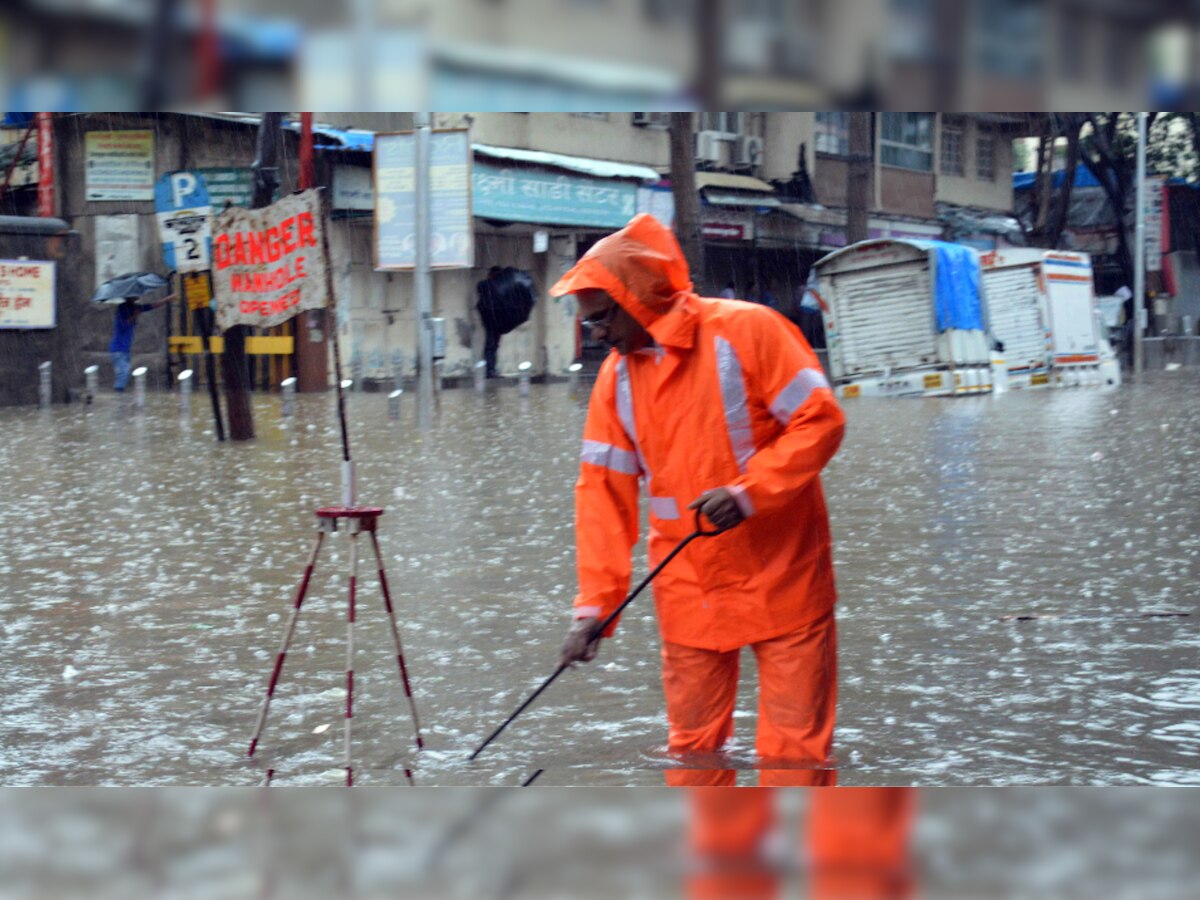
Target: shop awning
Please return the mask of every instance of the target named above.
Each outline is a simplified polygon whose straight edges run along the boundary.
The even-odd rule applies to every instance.
[[[718,188],[737,191],[747,191],[766,194],[774,194],[774,189],[770,184],[754,177],[750,176],[721,172],[696,172],[695,177],[696,187],[701,190],[708,188]]]
[[[549,152],[503,147],[474,143],[472,149],[476,155],[492,158],[559,168],[601,178],[622,178],[655,183],[662,177],[658,171],[646,166],[573,156]]]

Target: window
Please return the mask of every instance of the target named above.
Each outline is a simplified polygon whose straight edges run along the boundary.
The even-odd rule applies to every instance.
[[[849,153],[848,140],[849,114],[845,112],[816,112],[815,152],[846,157]]]
[[[933,115],[925,113],[883,113],[882,118],[881,162],[886,165],[926,172],[932,172],[932,131]]]
[[[585,118],[603,121],[608,121],[610,114],[607,112],[573,112],[569,114],[574,117]]]
[[[986,181],[994,181],[996,176],[995,169],[995,137],[990,134],[980,134],[977,139],[976,146],[976,172],[978,179]]]
[[[941,157],[940,168],[942,175],[965,176],[964,141],[964,124],[962,118],[945,116],[942,121],[941,140]]]
[[[700,116],[700,131],[712,131],[735,135],[740,134],[742,130],[742,112],[702,112]]]

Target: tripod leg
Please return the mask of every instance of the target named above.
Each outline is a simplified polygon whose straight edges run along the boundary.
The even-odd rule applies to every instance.
[[[419,752],[423,748],[423,740],[421,736],[419,718],[412,692],[395,615],[380,548],[376,533],[372,531],[371,536],[378,567],[381,589],[396,648],[399,670],[403,687],[410,706],[414,726],[416,745]],[[411,784],[412,780],[411,771],[406,768],[406,774]]]
[[[354,626],[356,617],[357,559],[357,545],[358,533],[352,531],[350,535],[350,568],[347,625],[346,688],[346,702],[344,726],[344,753],[346,776],[346,786],[353,786],[353,772],[351,754],[351,738],[353,711],[354,655]]]
[[[265,723],[270,703],[278,683],[286,655],[293,637],[299,614],[308,589],[317,558],[324,539],[324,532],[318,532],[316,542],[312,551],[296,595],[292,611],[287,624],[283,641],[275,662],[266,693],[249,746],[248,757],[253,757]],[[273,769],[268,776],[268,781],[273,773]]]

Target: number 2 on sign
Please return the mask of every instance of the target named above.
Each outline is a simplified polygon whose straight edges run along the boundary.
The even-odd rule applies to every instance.
[[[185,258],[189,260],[197,260],[201,259],[198,247],[198,241],[193,238],[186,238],[184,242],[186,249],[186,254]]]

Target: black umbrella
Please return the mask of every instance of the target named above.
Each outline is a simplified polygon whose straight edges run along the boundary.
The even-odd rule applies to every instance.
[[[169,285],[169,280],[153,272],[128,273],[103,283],[92,297],[90,301],[105,304],[119,304],[130,298],[138,298],[150,292]]]
[[[488,329],[506,335],[528,320],[536,300],[533,280],[529,273],[510,267],[502,269],[495,277],[489,279],[481,286],[478,309]]]

